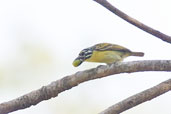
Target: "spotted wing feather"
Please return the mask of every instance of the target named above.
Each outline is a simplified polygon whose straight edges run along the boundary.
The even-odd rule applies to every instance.
[[[101,44],[96,44],[94,47],[93,45],[94,49],[94,50],[101,51],[117,51],[128,52],[132,52],[130,50],[126,48],[119,45],[107,43],[99,43]]]

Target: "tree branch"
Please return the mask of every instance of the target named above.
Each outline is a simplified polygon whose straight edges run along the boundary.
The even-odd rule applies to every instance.
[[[161,32],[150,27],[146,25],[131,17],[126,14],[118,9],[112,5],[106,0],[93,0],[95,1],[103,6],[109,10],[113,13],[115,14],[129,23],[130,23],[144,31],[146,31],[146,32],[155,36],[166,42],[171,43],[171,37],[165,34],[161,33]]]
[[[145,102],[154,98],[171,90],[171,79],[168,80],[163,82],[151,88],[141,92],[126,99],[112,106],[100,113],[98,114],[119,114],[124,111],[129,109],[144,102]]]
[[[72,75],[67,76],[59,80],[55,81],[50,84],[46,86],[44,86],[37,90],[31,92],[15,99],[10,101],[6,102],[0,104],[0,114],[5,114],[21,109],[27,108],[33,105],[35,105],[39,103],[44,100],[47,100],[51,98],[55,97],[60,93],[66,90],[68,90],[74,87],[83,82],[99,78],[106,77],[110,75],[122,73],[128,73],[144,71],[171,71],[171,60],[147,60],[143,61],[139,61],[125,62],[119,64],[115,64],[102,66],[98,66],[97,68],[93,68],[88,70],[78,72]]]

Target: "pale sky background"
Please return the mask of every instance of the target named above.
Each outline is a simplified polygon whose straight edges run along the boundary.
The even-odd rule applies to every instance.
[[[77,56],[82,49],[93,45],[97,43],[107,42],[122,45],[134,51],[141,51],[145,53],[144,58],[130,57],[124,61],[141,60],[164,59],[171,59],[171,44],[162,41],[129,24],[107,10],[92,0],[1,0],[0,3],[0,72],[0,102],[8,101],[39,88],[65,76],[72,74],[78,71],[95,67],[100,64],[94,63],[83,63],[80,67],[76,68],[72,66],[72,62]],[[164,72],[147,72],[143,73],[120,74],[96,80],[89,81],[62,93],[58,97],[42,102],[35,106],[22,110],[11,113],[12,114],[96,114],[102,111],[108,107],[134,94],[154,86],[159,83],[170,78],[171,78],[170,73]],[[170,0],[144,0],[140,1],[136,0],[110,0],[114,5],[129,15],[146,24],[166,34],[171,35],[171,13]],[[170,105],[171,107],[171,93],[169,92],[148,102],[142,104],[122,113],[125,114],[171,114]]]

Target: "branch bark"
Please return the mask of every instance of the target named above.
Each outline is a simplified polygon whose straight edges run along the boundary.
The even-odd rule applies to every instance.
[[[83,82],[99,78],[101,78],[116,74],[123,73],[129,73],[147,71],[171,71],[171,60],[147,60],[143,61],[139,61],[125,62],[118,64],[107,65],[103,66],[99,66],[96,68],[91,69],[83,71],[78,72],[72,75],[67,76],[59,80],[55,81],[50,84],[46,86],[41,87],[40,89],[36,90],[17,98],[10,101],[6,102],[0,104],[0,114],[5,114],[21,109],[27,108],[33,105],[35,105],[39,103],[44,100],[47,100],[54,97],[58,96],[58,94],[66,90],[68,90],[74,87]]]
[[[171,43],[171,36],[169,36],[165,34],[163,34],[163,33],[148,26],[142,23],[126,14],[118,9],[112,5],[106,0],[93,0],[95,1],[103,6],[109,10],[113,13],[115,14],[129,23],[135,26],[148,33],[157,37],[166,42]]]
[[[100,113],[98,114],[119,114],[124,111],[129,109],[142,103],[152,99],[171,90],[171,79],[168,80],[163,82],[151,88],[139,93],[128,98],[112,106]]]

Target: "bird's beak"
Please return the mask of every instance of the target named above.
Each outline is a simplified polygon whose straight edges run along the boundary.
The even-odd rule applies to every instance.
[[[84,58],[84,57],[79,56],[72,62],[74,63],[72,63],[74,67],[77,67],[82,64],[82,61],[83,63],[85,59]]]

